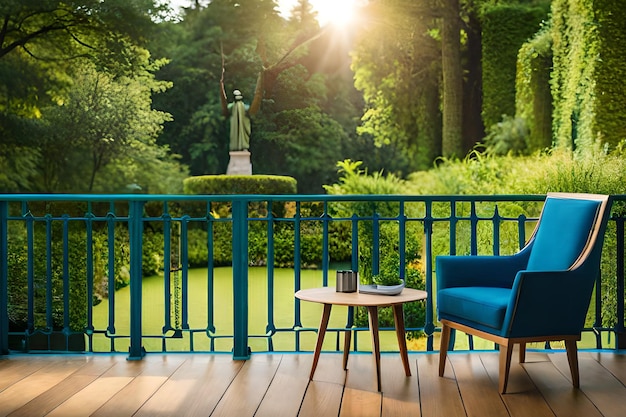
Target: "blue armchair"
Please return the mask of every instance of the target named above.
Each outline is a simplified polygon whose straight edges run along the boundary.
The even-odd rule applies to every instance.
[[[520,344],[520,363],[525,361],[526,343],[564,340],[573,384],[579,388],[579,377],[576,341],[580,340],[594,285],[599,274],[603,238],[609,211],[609,197],[604,195],[549,193],[547,197],[537,226],[529,241],[521,251],[512,256],[440,256],[436,258],[437,308],[442,328],[439,365],[439,376],[444,375],[452,328],[497,343],[499,347],[499,389],[502,394],[506,392],[513,346]]]

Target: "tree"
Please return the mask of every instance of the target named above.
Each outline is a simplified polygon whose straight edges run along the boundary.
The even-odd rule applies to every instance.
[[[105,72],[98,72],[93,65],[85,64],[75,73],[73,85],[66,99],[61,105],[51,106],[44,109],[42,122],[46,128],[39,145],[41,156],[39,167],[39,189],[48,192],[99,192],[122,191],[125,185],[138,182],[133,176],[138,171],[129,167],[145,166],[169,159],[166,149],[156,145],[156,139],[162,128],[162,124],[170,119],[170,114],[151,109],[151,93],[164,91],[170,83],[155,81],[151,71],[159,67],[157,62],[153,68],[147,66],[144,71],[134,76],[113,77]],[[113,165],[124,163],[127,169],[119,170],[117,177],[102,179],[98,177],[106,168],[110,173]],[[159,172],[151,172],[152,177],[160,177]]]
[[[379,147],[386,147],[398,150],[395,161],[403,159],[405,154],[411,161],[407,170],[427,169],[441,152],[441,116],[439,108],[439,88],[440,55],[439,48],[429,29],[434,19],[433,10],[427,2],[417,2],[405,0],[371,2],[367,12],[367,23],[358,40],[353,63],[356,87],[363,92],[366,106],[362,127],[358,131],[363,135],[371,135]]]

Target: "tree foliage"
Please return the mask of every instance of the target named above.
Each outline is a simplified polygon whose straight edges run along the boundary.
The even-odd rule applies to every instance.
[[[363,118],[363,124],[359,129],[359,133],[371,135],[379,147],[390,146],[399,149],[401,153],[410,155],[411,163],[406,167],[408,171],[428,168],[441,151],[441,115],[439,107],[439,48],[435,40],[428,32],[433,12],[422,2],[397,0],[390,2],[371,2],[367,12],[368,24],[359,37],[353,60],[356,87],[362,91],[367,106]]]
[[[142,182],[141,187],[160,191],[181,189],[184,172],[165,147],[157,147],[155,141],[169,115],[152,109],[152,93],[163,92],[168,84],[154,81],[153,73],[162,63],[152,61],[147,51],[139,46],[150,34],[161,9],[150,0],[61,2],[49,0],[39,1],[9,1],[0,4],[4,24],[0,32],[0,115],[3,146],[0,150],[0,169],[8,174],[0,176],[0,188],[4,191],[58,192],[125,191],[126,184]],[[157,174],[145,172],[153,168]]]

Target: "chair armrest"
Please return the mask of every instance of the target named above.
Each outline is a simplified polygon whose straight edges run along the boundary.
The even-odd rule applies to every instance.
[[[436,259],[436,277],[438,289],[469,286],[474,287],[496,287],[511,288],[517,273],[526,267],[528,256],[522,252],[517,254],[508,256],[438,256]]]
[[[583,327],[588,309],[596,278],[595,274],[589,274],[582,270],[570,271],[521,271],[517,274],[513,287],[513,292],[504,322],[503,329],[509,337],[524,337],[530,335],[553,335],[557,334],[568,335],[579,334]]]

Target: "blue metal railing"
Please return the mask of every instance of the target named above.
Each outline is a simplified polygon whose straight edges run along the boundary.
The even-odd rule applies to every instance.
[[[286,350],[312,350],[312,343],[302,341],[315,333],[316,327],[305,315],[305,307],[291,295],[303,286],[332,286],[332,262],[342,261],[354,269],[376,274],[383,258],[389,255],[389,224],[402,277],[409,261],[406,257],[409,244],[418,241],[424,288],[434,295],[434,258],[441,254],[510,254],[523,246],[536,220],[545,196],[420,196],[380,195],[358,196],[263,195],[221,196],[125,195],[4,195],[0,197],[0,258],[4,260],[0,268],[0,352],[34,349],[35,339],[45,339],[47,350],[53,338],[63,341],[60,351],[69,349],[71,337],[86,341],[84,351],[116,351],[128,349],[130,359],[141,359],[147,351],[231,351],[235,359],[249,358],[252,339],[266,346],[254,350]],[[595,347],[626,347],[624,328],[624,217],[613,214],[610,225],[609,275],[597,286],[591,315],[593,323],[585,332],[593,336]],[[437,327],[434,296],[425,301],[424,324],[409,326],[408,331],[422,331],[426,336],[426,350],[433,350]],[[355,332],[355,349],[359,349],[357,335],[367,327],[359,323],[356,310],[350,307],[330,331],[338,332],[335,349],[339,349],[339,332],[348,328]],[[197,279],[195,271],[189,267],[192,247],[206,248],[205,278]],[[261,245],[264,252],[262,279],[248,276],[254,272],[249,254],[253,245]],[[292,254],[293,284],[285,284],[284,272],[275,266],[287,250]],[[309,270],[310,239],[318,239],[321,252],[314,255],[317,270]],[[228,286],[222,277],[230,269],[219,266],[222,252],[230,252],[231,282]],[[616,298],[611,326],[605,326],[607,293]],[[162,267],[158,278],[146,278],[147,264],[153,262]],[[107,286],[109,295],[97,306],[98,285]],[[276,310],[293,303],[291,317],[276,316]],[[332,249],[337,243],[350,247],[340,260]],[[116,294],[120,275],[129,274],[128,286]],[[146,293],[148,280],[163,289],[155,296]],[[265,323],[262,329],[251,329],[250,318],[256,321],[263,314]],[[340,224],[349,230],[349,236],[339,235],[332,229]],[[160,312],[162,319],[157,329],[148,326]],[[288,230],[289,242],[277,231]],[[148,236],[163,237],[156,245]],[[264,299],[261,309],[250,305]],[[625,201],[625,196],[615,196],[614,201]],[[200,245],[195,230],[202,230]],[[199,304],[198,293],[206,294]]]

